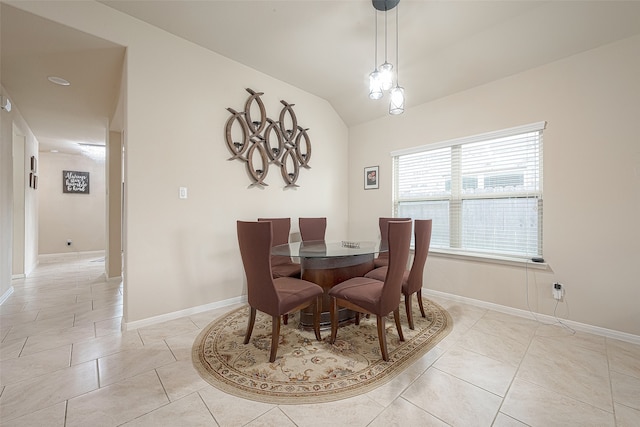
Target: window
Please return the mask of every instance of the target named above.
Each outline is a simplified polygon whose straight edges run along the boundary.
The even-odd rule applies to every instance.
[[[529,258],[542,256],[542,134],[546,122],[534,124],[393,152],[394,172],[394,192],[393,199],[395,216],[419,219],[433,219],[431,250],[464,254],[477,254],[483,256]]]

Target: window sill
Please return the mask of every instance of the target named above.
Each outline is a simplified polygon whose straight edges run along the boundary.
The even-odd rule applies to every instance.
[[[549,269],[548,263],[544,262],[534,262],[530,259],[503,256],[456,252],[433,248],[429,250],[429,256],[459,260],[495,264],[523,267],[545,270]]]

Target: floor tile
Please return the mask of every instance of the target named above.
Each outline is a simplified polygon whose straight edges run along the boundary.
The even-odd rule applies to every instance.
[[[281,405],[280,408],[296,425],[301,426],[310,427],[315,426],[320,427],[330,425],[359,426],[366,426],[376,418],[385,408],[363,395],[354,397],[345,399],[334,402],[311,404],[289,405]]]
[[[520,341],[511,338],[507,335],[495,335],[482,332],[475,327],[472,328],[457,341],[456,346],[467,349],[486,356],[509,364],[515,366],[519,366],[524,356],[528,346]]]
[[[520,379],[516,379],[509,392],[501,408],[502,412],[530,426],[581,426],[606,427],[615,425],[613,414],[569,397]]]
[[[282,410],[276,407],[267,412],[244,426],[249,427],[270,427],[274,426],[283,427],[297,427],[282,411]]]
[[[640,345],[634,344],[612,339],[607,339],[607,349],[611,370],[624,374],[640,378]]]
[[[160,367],[156,369],[164,388],[170,400],[174,401],[210,385],[198,374],[191,360],[181,360]]]
[[[97,364],[93,361],[63,369],[28,380],[6,386],[0,397],[0,412],[4,421],[19,417],[59,403],[98,388]]]
[[[436,417],[453,426],[490,425],[495,416],[502,401],[500,397],[478,387],[432,367],[413,383],[402,395],[405,399]]]
[[[49,351],[37,353],[21,357],[0,362],[0,384],[5,385],[9,385],[50,373],[70,366],[71,345],[65,345]]]
[[[235,426],[241,426],[250,422],[277,406],[276,405],[253,401],[235,397],[225,393],[213,387],[207,387],[198,392],[213,416],[220,427]]]
[[[101,387],[120,381],[171,363],[176,360],[164,342],[160,343],[121,351],[98,359]]]
[[[367,427],[405,427],[410,426],[433,427],[445,427],[449,425],[446,423],[402,398],[396,400],[390,405],[377,417]]]
[[[55,318],[45,320],[28,322],[18,325],[14,325],[9,333],[5,338],[5,340],[10,340],[27,337],[33,335],[59,329],[73,327],[74,314],[65,314]]]
[[[640,411],[617,403],[614,404],[615,410],[615,418],[617,427],[635,427],[640,426]]]
[[[0,361],[15,358],[19,356],[26,342],[27,338],[18,338],[20,339],[8,340],[0,342]]]
[[[634,377],[621,374],[616,372],[611,372],[611,381],[612,393],[614,402],[619,403],[637,410],[640,410],[640,379]]]
[[[507,363],[496,360],[491,358],[460,347],[455,347],[439,358],[434,367],[440,370],[502,397],[506,395],[507,390],[516,372],[516,367]]]
[[[198,335],[200,334],[201,330],[198,329],[181,334],[166,338],[165,341],[169,347],[172,352],[174,356],[177,360],[191,360],[192,356],[192,350],[194,342]]]
[[[216,422],[201,398],[197,393],[193,393],[181,399],[163,406],[122,425],[124,427],[165,427],[188,426],[217,426]]]
[[[598,352],[591,351],[584,348],[580,351],[575,347],[544,338],[536,337],[532,342],[518,372],[517,377],[562,394],[568,396],[610,412],[613,410],[608,367],[606,356]]]
[[[492,427],[527,427],[527,425],[511,417],[500,412],[496,417],[495,421],[493,422]]]
[[[145,345],[151,343],[164,340],[166,338],[197,330],[200,329],[187,317],[177,319],[137,329]]]
[[[79,342],[73,345],[72,358],[72,364],[76,364],[96,359],[120,352],[121,351],[134,349],[144,347],[137,331],[129,331],[121,334],[99,337]]]
[[[66,402],[61,402],[54,405],[28,414],[12,420],[6,421],[2,419],[2,427],[65,427]]]
[[[67,408],[67,418],[66,427],[107,426],[116,426],[146,414],[167,404],[168,400],[155,371],[149,371],[139,375],[93,391],[69,400]]]
[[[74,327],[56,330],[47,331],[38,335],[29,336],[22,352],[23,356],[48,350],[65,345],[69,345],[75,342],[86,340],[94,337],[95,333],[93,325]]]

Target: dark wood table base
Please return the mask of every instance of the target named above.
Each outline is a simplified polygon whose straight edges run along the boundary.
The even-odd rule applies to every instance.
[[[325,258],[319,257],[301,259],[302,274],[302,279],[318,284],[323,288],[324,292],[322,301],[320,325],[322,330],[330,329],[331,324],[330,313],[330,299],[328,295],[328,291],[337,284],[351,278],[363,276],[374,268],[374,254],[365,254],[342,257],[329,257]],[[300,328],[307,330],[313,330],[313,311],[310,307],[300,311]],[[347,323],[354,321],[355,313],[347,309],[340,309],[338,314],[340,324]]]

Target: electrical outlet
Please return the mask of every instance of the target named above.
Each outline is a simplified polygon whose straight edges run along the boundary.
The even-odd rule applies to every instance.
[[[72,241],[73,240],[69,239],[66,241],[67,245],[67,246],[71,246],[72,245]]]
[[[564,287],[561,283],[557,282],[554,282],[552,286],[552,292],[553,298],[557,300],[561,300],[563,296],[564,292]]]

